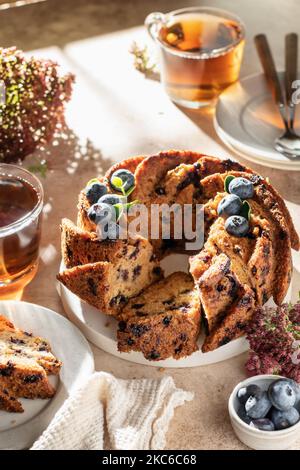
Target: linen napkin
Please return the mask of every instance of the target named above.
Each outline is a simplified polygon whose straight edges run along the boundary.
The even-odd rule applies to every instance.
[[[95,372],[85,384],[66,400],[64,404],[57,413],[49,426],[34,444],[31,450],[104,450],[104,442],[109,441],[109,449],[132,450],[160,450],[165,447],[167,430],[175,408],[193,399],[193,393],[176,388],[173,379],[169,377],[164,377],[160,380],[150,379],[141,379],[127,380],[117,379],[113,375],[103,372]]]

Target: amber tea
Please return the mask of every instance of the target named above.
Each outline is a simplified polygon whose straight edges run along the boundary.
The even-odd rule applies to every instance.
[[[38,262],[38,256],[41,226],[42,189],[37,179],[25,170],[11,165],[0,165],[0,298],[18,298],[23,289],[32,279],[36,273]]]
[[[159,19],[157,15],[150,25],[147,19],[149,30],[161,47],[161,79],[170,97],[177,103],[191,107],[197,108],[209,103],[217,97],[219,93],[238,79],[244,47],[244,28],[240,21],[225,12],[213,9],[197,8],[176,11]],[[156,36],[153,29],[155,23]]]

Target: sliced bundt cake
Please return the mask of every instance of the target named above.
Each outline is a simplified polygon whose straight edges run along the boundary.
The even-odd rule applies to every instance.
[[[137,200],[151,210],[154,204],[172,206],[176,204],[182,207],[188,204],[192,206],[192,227],[195,228],[196,204],[204,205],[204,247],[190,259],[190,269],[201,304],[208,334],[202,349],[206,353],[242,335],[255,306],[262,305],[272,296],[277,304],[283,301],[289,285],[292,271],[291,248],[299,250],[299,238],[284,202],[277,192],[268,181],[237,162],[219,159],[195,152],[171,150],[147,157],[133,157],[112,167],[101,180],[106,186],[108,192],[113,192],[111,177],[115,171],[124,169],[132,172],[131,178],[135,183],[129,196],[129,201]],[[118,254],[127,243],[120,240],[116,241],[113,250],[110,242],[104,247],[93,233],[95,226],[86,215],[90,205],[83,190],[80,196],[78,223],[79,229],[75,229],[67,222],[63,222],[63,253],[66,266],[74,270],[68,274],[90,277],[91,271],[101,277],[93,296],[99,300],[103,275],[108,279],[106,263],[116,263]],[[227,179],[243,179],[251,189],[250,196],[239,198],[240,210],[246,211],[242,218],[247,229],[242,235],[228,229],[227,217],[220,214],[219,205],[228,194]],[[180,223],[172,211],[167,219],[161,212],[157,221],[159,229],[157,238],[150,235],[149,242],[157,259],[176,251],[185,252],[185,239],[176,240],[175,229]],[[122,319],[124,331],[119,331],[119,345],[121,350],[140,349],[146,355],[151,356],[145,341],[150,341],[148,330],[143,331],[142,339],[133,339],[126,321]],[[122,312],[128,296],[124,296],[126,301],[121,296],[121,304],[114,310],[129,317],[134,310],[131,299]],[[150,287],[153,307],[160,295],[155,289],[162,281]],[[163,236],[164,218],[169,225],[170,236],[165,241]],[[157,316],[151,314],[147,320],[142,316],[140,321],[145,326],[148,321],[155,322]],[[153,216],[149,209],[147,217],[150,228]],[[151,302],[147,300],[147,308],[151,312]],[[80,227],[90,232],[79,232]],[[130,344],[125,345],[125,338],[129,340]],[[138,294],[138,287],[134,295]]]
[[[176,272],[161,281],[154,283],[137,296],[130,300],[119,316],[118,343],[118,349],[123,352],[136,351],[141,351],[148,360],[161,360],[171,357],[177,359],[191,354],[198,349],[197,343],[200,327],[200,309],[199,298],[194,286],[193,278],[186,273]]]
[[[99,240],[96,234],[79,229],[65,218],[62,223],[62,248],[63,258],[67,269],[57,275],[57,279],[63,283],[66,287],[81,298],[107,315],[116,315],[129,299],[153,282],[161,278],[163,273],[153,252],[153,248],[149,241],[141,237],[124,240]]]

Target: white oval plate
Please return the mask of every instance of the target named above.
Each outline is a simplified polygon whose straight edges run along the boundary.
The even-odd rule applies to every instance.
[[[275,150],[273,146],[275,138],[279,136],[283,131],[283,125],[279,113],[275,104],[272,99],[263,74],[256,74],[243,79],[226,89],[220,96],[217,104],[214,122],[216,131],[225,144],[229,143],[236,149],[244,154],[245,159],[249,156],[252,161],[279,169],[300,170],[300,158],[296,160],[289,159]],[[295,128],[300,134],[300,122],[299,107],[296,107],[296,115]],[[283,73],[279,73],[282,80],[283,78]]]
[[[202,353],[201,349],[204,339],[204,334],[201,334],[198,341],[199,349],[190,356],[179,360],[172,359],[168,359],[161,361],[148,361],[140,352],[120,353],[117,348],[117,321],[112,317],[102,314],[100,311],[83,301],[60,283],[58,289],[64,308],[69,319],[75,323],[81,330],[89,341],[105,351],[115,356],[128,361],[148,366],[172,368],[193,367],[211,364],[223,361],[238,355],[248,350],[248,344],[245,338],[239,338],[211,352],[206,353]],[[183,271],[187,272],[188,260],[188,255],[181,255],[175,254],[167,257],[162,261],[161,265],[165,272],[165,276],[177,271]],[[61,270],[65,269],[61,264]],[[269,301],[271,305],[273,301]]]
[[[44,400],[38,399],[34,400],[20,399],[24,409],[24,413],[10,413],[0,410],[0,449],[9,449],[14,450],[30,448],[35,440],[40,436],[69,395],[81,385],[94,370],[94,361],[92,352],[88,343],[79,330],[70,322],[62,316],[49,309],[29,303],[20,301],[0,301],[0,313],[8,318],[18,327],[48,340],[54,353],[63,363],[59,377],[50,376],[51,383],[56,386],[57,392],[52,399]]]

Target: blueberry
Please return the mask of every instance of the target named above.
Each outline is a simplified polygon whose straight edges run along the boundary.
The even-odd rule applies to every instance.
[[[104,203],[110,205],[114,205],[120,203],[122,203],[122,199],[120,196],[113,194],[106,194],[99,198],[98,203]]]
[[[99,232],[98,230],[98,235],[100,239],[104,240],[107,239],[111,240],[115,240],[118,238],[119,238],[120,233],[120,229],[119,225],[113,222],[109,222],[109,223],[103,226],[101,226]]]
[[[239,178],[234,178],[229,184],[229,193],[234,194],[240,197],[241,199],[245,199],[252,198],[254,194],[254,190],[253,183],[247,179],[246,178],[238,177]]]
[[[250,426],[260,430],[267,431],[274,431],[275,429],[275,427],[273,423],[270,419],[264,418],[260,418],[262,419],[255,419],[250,422]]]
[[[107,193],[107,189],[106,185],[102,183],[95,182],[86,187],[85,192],[87,198],[90,204],[94,204],[95,203],[99,200],[99,198]]]
[[[240,405],[237,411],[237,414],[240,418],[243,421],[247,424],[250,424],[251,420],[251,419],[247,414],[243,405]]]
[[[225,228],[229,234],[230,234],[237,237],[243,237],[248,233],[249,229],[249,224],[246,218],[241,216],[235,215],[230,217],[226,220],[225,224]]]
[[[112,175],[110,179],[110,183],[114,190],[119,191],[117,192],[122,192],[119,186],[118,185],[114,184],[114,178],[117,177],[121,179],[123,183],[123,188],[126,192],[127,191],[132,188],[135,184],[135,178],[133,174],[128,170],[124,169],[120,169],[120,170],[115,171]]]
[[[285,429],[294,425],[298,422],[300,417],[298,411],[294,408],[290,408],[289,410],[283,411],[273,408],[271,415],[271,418],[275,426],[275,429],[278,430]]]
[[[268,397],[268,396],[267,392],[263,392],[258,396],[250,396],[247,401],[245,405],[245,409],[247,414],[249,417],[254,419],[265,418],[272,406],[272,405]]]
[[[246,387],[243,387],[239,389],[237,393],[237,397],[240,403],[244,405],[246,405],[245,404],[250,396],[258,397],[259,396],[262,394],[262,391],[259,386],[258,386],[254,384],[251,384]]]
[[[239,214],[240,211],[242,207],[242,202],[240,198],[236,195],[235,194],[232,194],[225,196],[220,202],[217,209],[218,215],[223,216],[230,216]]]
[[[113,215],[113,210],[112,206],[109,205],[104,203],[99,203],[94,204],[89,208],[88,212],[88,216],[90,220],[96,224],[103,223],[107,223],[112,219]]]
[[[273,406],[279,410],[283,411],[287,410],[291,408],[295,405],[296,399],[296,395],[295,390],[289,380],[284,379],[280,379],[271,383],[268,390],[268,395],[271,402]]]

